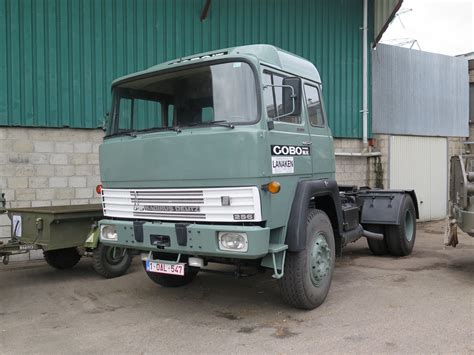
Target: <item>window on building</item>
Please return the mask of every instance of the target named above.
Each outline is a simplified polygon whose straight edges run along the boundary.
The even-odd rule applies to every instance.
[[[308,117],[311,125],[316,126],[324,126],[324,121],[323,112],[318,88],[310,85],[305,84],[305,90],[306,104],[308,113]]]

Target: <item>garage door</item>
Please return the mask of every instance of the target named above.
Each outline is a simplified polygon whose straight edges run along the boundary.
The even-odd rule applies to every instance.
[[[420,214],[420,220],[425,221],[440,219],[445,218],[447,211],[447,138],[404,136],[390,136],[389,180],[390,188],[395,189],[414,189],[417,195]]]

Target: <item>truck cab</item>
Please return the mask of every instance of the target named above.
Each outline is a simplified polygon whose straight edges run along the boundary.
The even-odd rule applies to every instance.
[[[100,223],[101,243],[139,250],[147,273],[153,281],[163,286],[180,286],[191,282],[199,271],[205,271],[214,263],[234,264],[238,273],[242,265],[271,269],[273,277],[279,280],[284,300],[297,307],[311,310],[325,300],[331,282],[335,257],[344,245],[363,236],[369,238],[369,246],[377,254],[409,255],[413,247],[418,213],[414,191],[361,190],[355,187],[339,187],[335,180],[335,162],[332,136],[325,113],[320,75],[314,65],[305,59],[270,45],[250,45],[210,52],[173,60],[116,80],[112,85],[113,102],[104,140],[100,148],[101,195],[105,218]],[[386,236],[398,234],[392,240]]]

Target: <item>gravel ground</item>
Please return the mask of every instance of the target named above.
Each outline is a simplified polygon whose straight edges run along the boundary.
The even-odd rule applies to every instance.
[[[415,251],[407,258],[373,257],[362,239],[344,249],[344,256],[339,258],[329,296],[322,306],[312,311],[295,310],[282,303],[276,283],[269,274],[235,280],[227,276],[203,273],[189,286],[176,289],[161,288],[147,278],[137,257],[128,274],[116,279],[106,280],[93,273],[90,259],[83,259],[74,269],[63,271],[53,270],[42,261],[13,263],[0,267],[0,354],[27,353],[62,354],[87,353],[291,353],[353,352],[364,353],[474,353],[474,239],[461,233],[459,247],[443,248],[444,221],[419,224]]]

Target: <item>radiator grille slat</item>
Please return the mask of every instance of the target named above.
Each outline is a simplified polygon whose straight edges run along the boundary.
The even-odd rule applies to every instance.
[[[250,221],[255,222],[262,221],[259,190],[256,186],[251,187],[216,188],[196,189],[108,189],[103,189],[102,195],[104,215],[109,217],[128,218],[132,219],[167,220],[178,221],[182,220],[191,221],[210,221],[221,222]],[[222,202],[224,198],[230,201],[230,206]]]

